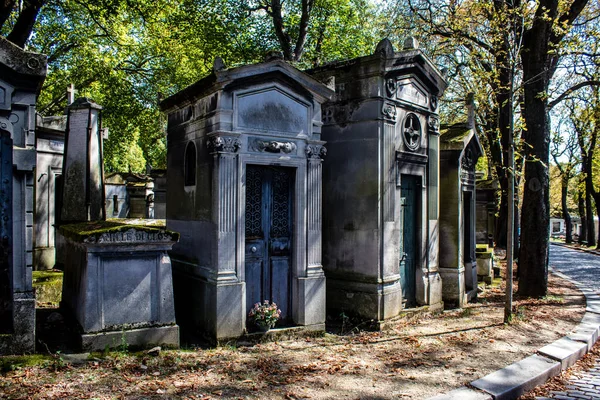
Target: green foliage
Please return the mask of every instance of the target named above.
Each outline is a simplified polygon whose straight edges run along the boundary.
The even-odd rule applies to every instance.
[[[266,51],[280,48],[270,15],[258,7],[264,1],[222,0],[139,0],[135,1],[113,0],[75,0],[57,1],[46,2],[38,17],[28,44],[30,49],[49,55],[48,75],[39,99],[38,111],[44,115],[60,115],[66,107],[66,87],[73,83],[78,91],[77,96],[90,97],[103,107],[103,126],[109,128],[109,137],[104,144],[106,171],[144,171],[147,163],[156,168],[166,168],[166,139],[164,135],[166,121],[158,109],[158,101],[193,83],[211,71],[215,57],[220,56],[229,67],[261,61]],[[296,64],[301,68],[337,59],[354,57],[372,52],[378,39],[376,19],[377,9],[370,0],[315,0],[310,16],[303,59]],[[300,0],[283,2],[285,27],[292,40],[298,35]],[[18,13],[16,8],[9,22],[2,27],[2,34],[8,34]]]

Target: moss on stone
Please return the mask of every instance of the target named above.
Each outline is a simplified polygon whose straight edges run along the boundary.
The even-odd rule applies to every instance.
[[[32,354],[34,355],[16,356],[0,356],[0,371],[4,373],[17,369],[26,367],[37,366],[42,366],[48,363],[52,360],[52,357],[48,355]]]
[[[32,282],[36,295],[36,302],[39,307],[58,307],[62,297],[63,272],[59,271],[32,271]]]
[[[112,233],[125,232],[131,229],[151,233],[168,233],[176,242],[179,238],[179,233],[172,231],[166,229],[165,220],[124,219],[109,219],[105,221],[96,221],[86,222],[64,225],[60,226],[59,232],[67,238],[76,241],[81,241],[92,236],[98,237],[103,234],[108,233]]]

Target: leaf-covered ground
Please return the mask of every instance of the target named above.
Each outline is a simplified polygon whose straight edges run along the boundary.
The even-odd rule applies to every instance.
[[[117,352],[90,355],[81,362],[69,363],[70,357],[55,354],[32,366],[25,366],[20,359],[0,358],[4,371],[0,377],[0,398],[21,399],[149,399],[168,398],[201,399],[216,398],[239,399],[422,399],[462,385],[529,355],[537,349],[566,334],[580,321],[584,311],[584,297],[569,283],[551,275],[549,282],[551,295],[541,300],[516,300],[516,320],[510,325],[503,325],[503,292],[501,288],[489,288],[480,295],[479,301],[462,310],[447,311],[439,315],[424,314],[400,320],[384,332],[363,332],[344,325],[345,334],[327,334],[316,337],[299,337],[246,345],[231,342],[215,348],[161,351],[157,357],[144,353]]]

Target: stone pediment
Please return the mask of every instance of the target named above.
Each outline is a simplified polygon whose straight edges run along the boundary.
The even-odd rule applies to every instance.
[[[407,78],[397,80],[396,99],[404,101],[427,109],[430,105],[430,99],[427,90],[421,85],[417,81]]]
[[[309,115],[310,110],[310,106],[299,99],[286,92],[281,87],[270,87],[268,88],[236,94],[236,100],[237,106],[234,106],[237,118],[237,129],[242,130],[247,130],[292,135],[308,135],[310,132],[310,125],[311,119]]]

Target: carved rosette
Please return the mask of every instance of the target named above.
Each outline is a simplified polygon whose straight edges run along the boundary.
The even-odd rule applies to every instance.
[[[211,153],[218,152],[224,152],[235,153],[241,147],[241,142],[238,138],[234,137],[216,136],[209,138],[207,145],[209,150]]]
[[[317,159],[321,159],[325,156],[327,151],[325,147],[322,145],[310,144],[306,146],[306,153],[308,158]]]
[[[412,113],[408,113],[404,121],[403,128],[403,137],[404,143],[407,149],[411,151],[415,151],[419,149],[421,142],[421,125],[419,119],[416,114]]]
[[[382,113],[385,119],[390,120],[395,122],[397,113],[397,110],[395,105],[390,103],[385,103],[382,109]]]

